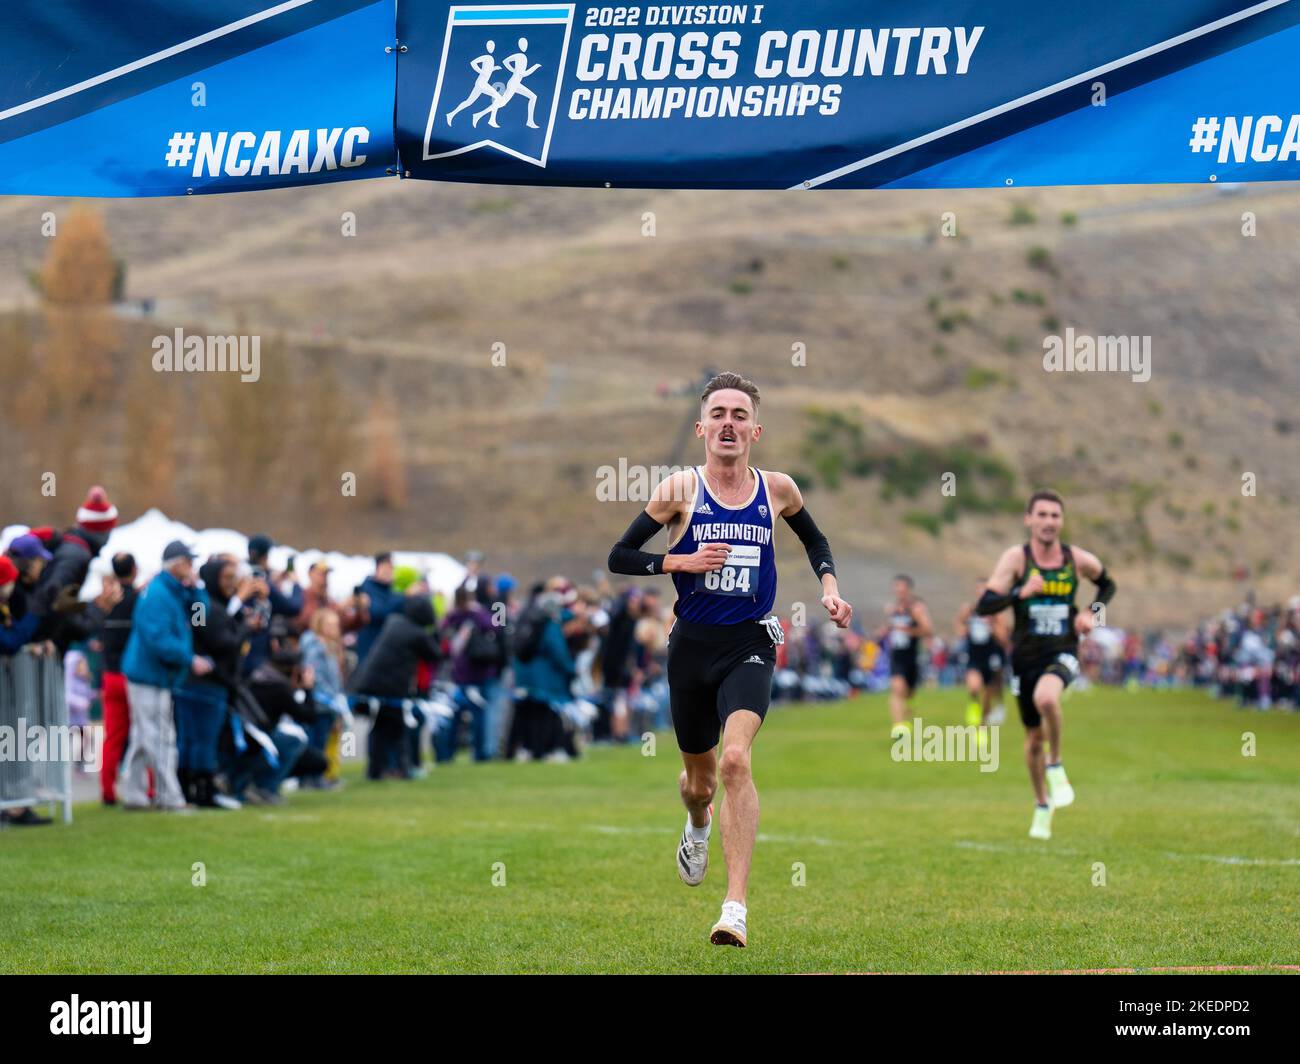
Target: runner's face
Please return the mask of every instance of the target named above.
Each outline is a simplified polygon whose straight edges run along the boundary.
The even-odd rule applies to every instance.
[[[1058,504],[1047,501],[1038,501],[1030,513],[1026,515],[1026,523],[1034,540],[1046,546],[1052,545],[1058,538],[1063,521],[1063,512]]]
[[[898,604],[903,605],[907,604],[910,599],[911,588],[906,581],[898,580],[893,582],[894,598]]]
[[[722,389],[710,395],[702,410],[702,419],[696,425],[697,437],[705,439],[707,455],[723,458],[747,460],[751,444],[757,441],[761,433],[761,427],[755,421],[753,405],[748,395],[736,389]]]

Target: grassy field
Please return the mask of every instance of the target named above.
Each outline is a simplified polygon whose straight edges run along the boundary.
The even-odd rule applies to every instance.
[[[599,749],[571,765],[454,764],[418,782],[367,784],[354,765],[344,792],[291,794],[284,807],[163,817],[78,805],[75,824],[0,834],[0,972],[938,972],[1300,963],[1300,716],[1242,712],[1197,694],[1078,692],[1067,703],[1066,763],[1079,798],[1056,816],[1052,841],[1038,844],[1026,837],[1031,810],[1018,721],[1003,728],[1000,770],[981,774],[976,765],[891,761],[884,703],[878,696],[830,706],[776,708],[759,738],[754,768],[764,806],[750,894],[750,949],[718,948],[706,942],[725,887],[717,833],[704,886],[688,889],[676,879],[673,853],[683,818],[676,794],[677,756],[670,735],[659,735],[658,757],[635,748]],[[957,724],[963,711],[959,694],[925,692],[917,708],[926,721]],[[1256,756],[1241,754],[1245,731],[1256,734]],[[204,864],[206,886],[191,885],[196,861]]]

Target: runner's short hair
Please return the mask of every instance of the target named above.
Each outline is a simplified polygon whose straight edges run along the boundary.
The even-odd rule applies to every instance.
[[[1054,490],[1050,489],[1039,489],[1032,494],[1027,504],[1026,513],[1032,513],[1035,506],[1038,501],[1048,501],[1056,504],[1064,510],[1064,503],[1060,494]]]
[[[730,389],[738,390],[749,396],[755,413],[760,400],[759,390],[756,384],[738,374],[730,372],[721,372],[712,377],[706,385],[700,399],[701,405],[705,404],[713,393],[721,390]]]
[[[914,580],[910,575],[904,574],[898,574],[893,578],[895,582],[902,582],[910,589],[914,587]]]

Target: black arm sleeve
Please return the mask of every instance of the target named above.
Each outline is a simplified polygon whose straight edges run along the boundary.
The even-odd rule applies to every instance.
[[[1107,603],[1115,596],[1117,586],[1104,567],[1096,580],[1097,592],[1094,602]]]
[[[787,515],[785,519],[805,547],[808,558],[815,574],[818,578],[827,573],[835,575],[835,567],[828,541],[809,514],[806,505],[792,515]]]
[[[1014,586],[1006,595],[998,595],[990,589],[986,589],[976,606],[976,613],[982,616],[994,615],[1013,605],[1017,598],[1017,590]]]
[[[639,549],[665,526],[654,520],[646,511],[642,511],[623,534],[610,551],[607,562],[610,572],[625,575],[657,575],[663,573],[664,555],[645,552]]]

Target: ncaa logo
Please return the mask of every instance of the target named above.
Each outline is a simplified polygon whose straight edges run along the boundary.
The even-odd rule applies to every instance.
[[[758,510],[760,517],[766,519],[767,515],[767,509],[766,505],[759,504]]]
[[[532,6],[513,5],[453,6],[449,9],[444,46],[425,135],[424,160],[455,156],[487,147],[545,168],[559,100],[561,82],[574,14],[574,4],[540,4]]]

